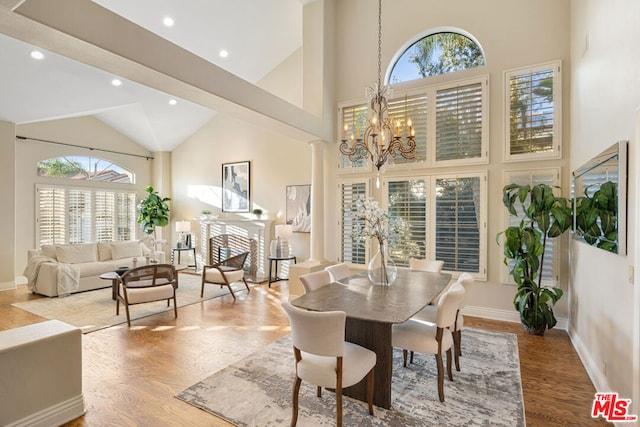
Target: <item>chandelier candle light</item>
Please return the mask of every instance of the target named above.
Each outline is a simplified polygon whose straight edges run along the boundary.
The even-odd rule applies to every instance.
[[[363,135],[359,125],[354,125],[348,138],[349,128],[348,124],[344,125],[342,142],[339,147],[342,154],[348,157],[351,162],[355,162],[363,158],[369,158],[376,167],[379,175],[381,167],[385,164],[390,157],[394,157],[398,154],[407,159],[415,159],[416,155],[415,132],[410,117],[406,119],[407,136],[401,137],[401,122],[390,117],[388,110],[388,103],[385,95],[390,92],[388,87],[382,85],[381,72],[381,52],[382,28],[381,24],[382,0],[379,0],[378,29],[378,79],[375,86],[366,88],[369,110],[368,122]]]

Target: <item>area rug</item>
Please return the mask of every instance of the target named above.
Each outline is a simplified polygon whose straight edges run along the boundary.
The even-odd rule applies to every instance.
[[[511,426],[525,426],[524,407],[520,374],[517,335],[467,328],[462,333],[461,371],[454,371],[454,382],[445,380],[445,402],[441,403],[438,398],[435,359],[433,355],[416,354],[408,368],[402,367],[402,350],[394,350],[392,396],[392,410],[374,408],[374,416],[369,416],[366,403],[346,397],[343,401],[343,425],[348,426]],[[176,397],[239,426],[285,426],[290,424],[291,414],[292,389],[294,378],[293,355],[290,337],[287,336],[273,343],[264,349],[218,372],[177,394]],[[298,426],[335,426],[335,395],[325,390],[320,398],[316,397],[316,387],[303,382],[300,390]]]
[[[112,298],[112,287],[83,292],[64,297],[44,298],[11,304],[12,305],[48,319],[56,319],[74,326],[81,328],[83,333],[87,333],[126,322],[126,313],[124,307],[120,305],[120,315],[116,317],[116,303]],[[205,286],[205,298],[200,298],[201,277],[194,275],[179,273],[179,286],[176,292],[177,305],[180,307],[218,297],[229,293],[228,289],[213,285]],[[156,314],[173,309],[173,306],[167,307],[166,301],[155,302],[129,306],[132,320]],[[231,285],[245,288],[242,283]]]

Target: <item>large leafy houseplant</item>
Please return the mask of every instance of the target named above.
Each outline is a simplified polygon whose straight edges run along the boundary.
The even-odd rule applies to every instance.
[[[542,285],[542,275],[545,258],[545,248],[549,240],[560,236],[572,226],[572,210],[570,201],[566,198],[554,196],[552,187],[545,184],[529,185],[508,184],[503,189],[503,203],[511,215],[518,216],[518,210],[522,218],[518,226],[510,226],[496,237],[503,235],[504,263],[511,266],[510,272],[517,286],[517,292],[514,298],[514,306],[519,311],[521,321],[525,330],[533,334],[542,335],[547,328],[553,328],[557,323],[552,306],[564,295],[560,288]]]
[[[138,216],[137,221],[141,226],[144,233],[148,235],[153,234],[155,240],[155,227],[163,227],[169,224],[169,207],[167,202],[169,202],[170,198],[163,198],[154,190],[152,186],[148,186],[144,189],[149,195],[138,203]]]

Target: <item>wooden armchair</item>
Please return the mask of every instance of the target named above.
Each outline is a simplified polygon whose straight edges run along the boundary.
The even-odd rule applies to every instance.
[[[205,265],[203,268],[202,275],[201,298],[203,297],[205,283],[216,284],[221,286],[227,286],[234,299],[236,299],[231,283],[242,281],[249,293],[250,289],[244,277],[244,272],[243,267],[249,252],[243,252],[243,253],[233,256],[219,262],[209,265]]]
[[[119,306],[121,302],[125,306],[128,326],[131,326],[129,307],[130,305],[164,300],[167,299],[167,308],[170,304],[171,299],[173,299],[175,317],[177,318],[176,288],[178,287],[178,276],[174,266],[170,264],[155,264],[138,267],[128,270],[121,276],[116,301],[116,315],[119,315]]]

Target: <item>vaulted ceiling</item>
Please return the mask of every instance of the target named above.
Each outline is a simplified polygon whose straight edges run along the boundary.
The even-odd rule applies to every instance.
[[[170,151],[213,117],[221,104],[206,101],[198,92],[210,90],[193,85],[167,84],[168,79],[147,73],[150,79],[138,78],[145,73],[135,73],[136,66],[127,66],[126,62],[108,55],[109,46],[95,46],[78,35],[93,31],[108,39],[110,27],[115,40],[120,27],[110,25],[113,21],[110,15],[126,19],[134,35],[127,42],[137,50],[153,49],[162,43],[147,43],[162,38],[168,52],[174,52],[175,45],[192,55],[183,56],[193,62],[203,60],[254,85],[302,46],[302,5],[300,0],[192,0],[186,1],[158,0],[67,0],[52,2],[48,0],[0,0],[0,120],[22,124],[61,118],[92,115],[152,151]],[[45,55],[41,60],[33,59],[30,55],[36,49]],[[56,13],[68,19],[54,17],[48,7],[56,7]],[[173,18],[173,26],[165,26],[163,19]],[[162,56],[163,48],[159,52],[149,51],[149,55]],[[120,86],[111,85],[114,78],[123,82]],[[82,27],[77,34],[70,34],[77,27]],[[225,57],[219,55],[223,49],[229,54]]]

